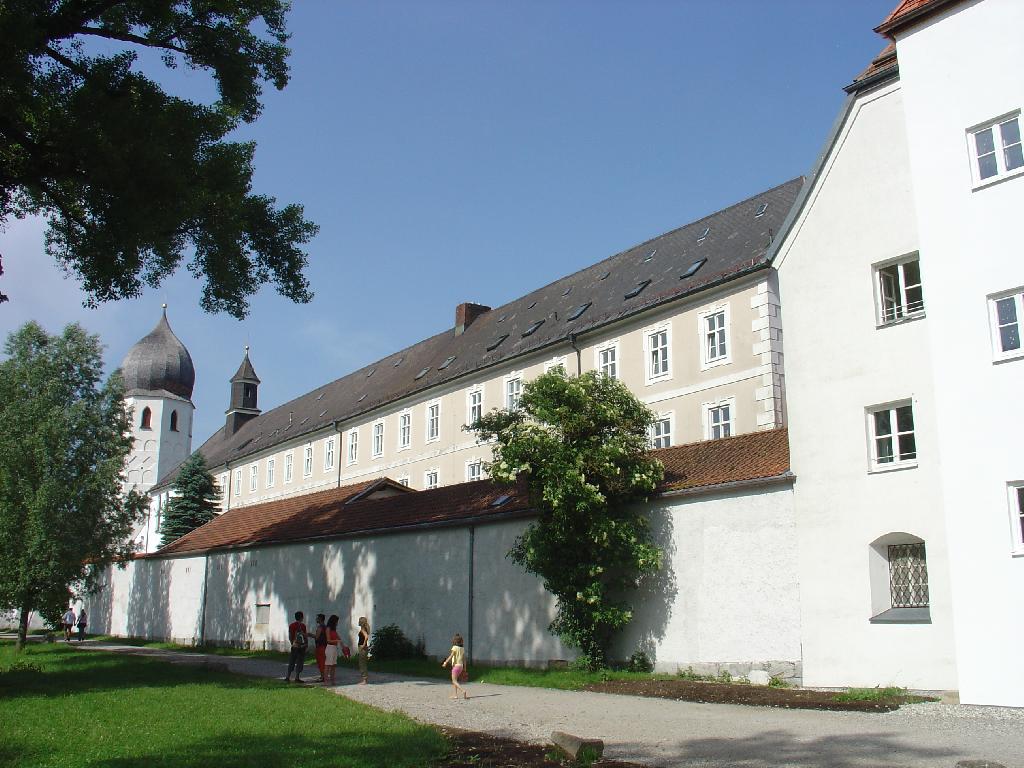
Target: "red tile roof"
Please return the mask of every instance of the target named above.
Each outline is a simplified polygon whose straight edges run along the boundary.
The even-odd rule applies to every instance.
[[[394,532],[414,527],[464,524],[470,520],[530,514],[530,504],[525,485],[504,486],[488,481],[463,483],[431,490],[400,492],[393,496],[373,497],[380,488],[398,489],[397,483],[384,479],[232,509],[148,557],[260,546],[267,544],[337,538],[362,534]],[[665,464],[665,479],[658,492],[713,488],[724,484],[777,477],[789,471],[788,431],[780,429],[657,450],[651,453]]]
[[[948,5],[957,0],[903,0],[897,6],[879,26],[875,28],[875,31],[891,38],[897,29],[925,16],[942,7]]]
[[[873,77],[881,73],[891,69],[895,72],[898,66],[896,46],[895,43],[890,41],[886,46],[872,61],[869,66],[856,77],[851,85],[846,87],[847,92],[855,91]]]

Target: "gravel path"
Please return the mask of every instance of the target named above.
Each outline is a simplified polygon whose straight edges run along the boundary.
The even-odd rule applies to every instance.
[[[935,704],[910,705],[889,713],[876,714],[777,709],[717,704],[704,704],[605,694],[470,683],[470,701],[449,701],[450,686],[440,681],[371,673],[370,685],[358,686],[356,673],[339,667],[337,693],[381,709],[400,711],[424,722],[486,732],[532,742],[548,742],[553,729],[605,740],[607,757],[661,766],[720,768],[954,768],[960,760],[991,760],[1009,768],[1024,768],[1024,709]],[[181,653],[86,642],[86,647],[159,657],[182,663],[221,663],[234,672],[263,677],[283,677],[285,665],[264,660]]]

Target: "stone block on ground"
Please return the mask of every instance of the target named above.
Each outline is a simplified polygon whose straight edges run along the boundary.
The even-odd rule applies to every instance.
[[[749,681],[752,685],[765,686],[769,685],[770,677],[767,671],[763,670],[752,669],[748,674]]]
[[[566,753],[571,759],[578,760],[585,755],[593,760],[598,760],[603,754],[604,742],[599,739],[590,739],[579,737],[564,732],[556,731],[551,734],[552,743]]]

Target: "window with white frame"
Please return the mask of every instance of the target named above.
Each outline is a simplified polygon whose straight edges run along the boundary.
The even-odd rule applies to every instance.
[[[915,429],[912,403],[907,401],[868,409],[868,426],[871,442],[871,464],[874,469],[884,469],[914,465],[917,461]]]
[[[267,459],[266,470],[266,487],[271,488],[275,486],[275,481],[276,459],[272,457]]]
[[[505,393],[506,397],[505,404],[507,410],[515,410],[519,408],[522,391],[522,379],[518,376],[509,378],[505,381]]]
[[[313,448],[312,444],[307,444],[304,448],[303,477],[308,477],[312,475],[313,467]]]
[[[898,261],[875,266],[878,315],[878,323],[882,325],[921,315],[924,311],[923,295],[919,257],[916,254]]]
[[[567,373],[566,362],[566,356],[557,356],[544,363],[544,372],[547,373],[557,368],[561,369],[563,373]]]
[[[372,445],[372,455],[375,457],[381,457],[383,454],[384,440],[384,433],[385,425],[383,421],[374,422],[373,428]]]
[[[672,447],[672,418],[671,414],[663,414],[657,416],[650,430],[650,444],[653,449]]]
[[[249,486],[251,492],[257,490],[258,484],[258,470],[259,472],[258,464],[252,464],[250,467],[250,482]]]
[[[327,471],[333,468],[335,460],[335,437],[331,436],[325,440],[324,455],[324,470]]]
[[[358,452],[359,436],[358,429],[351,429],[347,434],[347,464],[355,464],[358,460]]]
[[[1024,148],[1021,141],[1020,111],[998,118],[969,131],[969,142],[973,159],[972,167],[975,185],[979,185],[990,181],[1017,174],[1024,171]]]
[[[438,401],[428,404],[426,411],[426,442],[438,441],[440,437],[440,404]]]
[[[729,334],[729,306],[722,306],[700,313],[699,318],[701,338],[701,362],[703,368],[725,364],[730,362],[728,334]]]
[[[242,469],[236,469],[234,477],[234,494],[237,498],[241,493],[242,477]]]
[[[398,445],[399,449],[404,449],[410,447],[411,443],[411,413],[407,411],[399,414],[399,441]]]
[[[647,361],[645,376],[646,384],[666,379],[671,377],[670,358],[670,343],[671,335],[669,326],[665,325],[644,332],[644,344]]]
[[[1017,554],[1024,554],[1024,482],[1008,484],[1008,489],[1010,516],[1010,521],[1013,539],[1013,551]]]
[[[467,393],[467,424],[472,425],[478,421],[483,415],[483,390],[480,388],[474,388]]]
[[[424,476],[424,489],[433,489],[438,487],[439,483],[439,471],[435,469],[425,471]]]
[[[466,463],[466,481],[478,481],[482,479],[483,468],[482,467],[482,462],[478,459],[473,459]]]
[[[989,307],[994,359],[999,360],[1015,358],[1024,356],[1021,344],[1021,326],[1024,319],[1024,289],[1016,289],[1015,291],[994,296],[989,298]]]
[[[595,367],[600,373],[614,379],[618,376],[617,361],[618,343],[615,341],[597,347],[595,351]]]
[[[284,483],[291,483],[293,480],[293,472],[294,456],[292,452],[288,452],[285,456],[284,479]]]
[[[407,487],[410,485],[410,477],[407,475],[397,478],[397,482],[401,485]]]
[[[703,419],[706,439],[719,439],[729,437],[734,433],[735,407],[735,400],[731,398],[726,400],[704,404]]]

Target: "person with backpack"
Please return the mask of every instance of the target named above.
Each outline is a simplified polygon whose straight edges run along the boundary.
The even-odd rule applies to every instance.
[[[306,626],[303,622],[304,616],[303,612],[298,611],[294,613],[295,620],[289,625],[288,634],[291,645],[288,670],[284,681],[290,681],[293,669],[295,672],[295,683],[302,683],[301,674],[304,664],[306,651],[308,646],[308,634]]]

